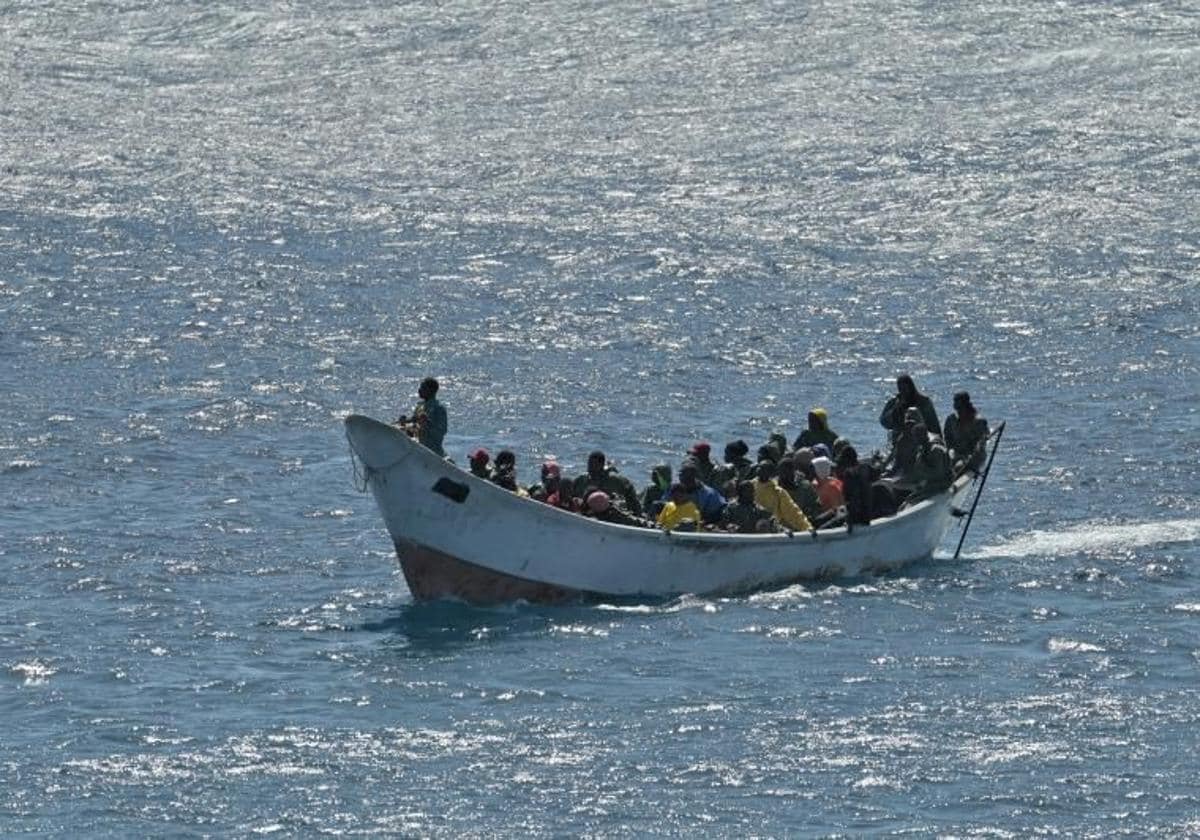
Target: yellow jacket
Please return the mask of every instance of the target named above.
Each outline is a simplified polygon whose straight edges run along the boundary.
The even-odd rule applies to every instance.
[[[809,530],[812,526],[803,512],[798,506],[787,491],[780,487],[774,479],[767,481],[757,479],[753,481],[755,492],[755,501],[770,512],[784,527],[796,531]]]
[[[657,524],[665,530],[675,530],[683,520],[690,519],[695,523],[697,528],[701,527],[702,519],[700,511],[696,504],[689,500],[680,505],[670,501],[665,504],[657,518]]]

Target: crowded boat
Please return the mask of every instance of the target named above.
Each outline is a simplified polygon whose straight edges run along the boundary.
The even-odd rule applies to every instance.
[[[902,374],[895,379],[896,390],[883,407],[878,421],[887,433],[888,451],[861,458],[853,443],[833,430],[828,411],[817,406],[808,412],[806,426],[789,445],[786,435],[776,432],[754,450],[743,439],[730,440],[716,458],[709,441],[697,441],[683,454],[677,467],[662,462],[649,469],[648,482],[640,488],[598,449],[588,455],[584,474],[568,476],[556,460],[542,462],[537,483],[521,484],[515,452],[476,447],[466,455],[470,473],[516,494],[562,510],[608,523],[678,532],[707,531],[746,534],[809,531],[832,527],[865,525],[946,491],[964,473],[977,473],[984,461],[990,427],[965,390],[956,393],[946,422],[940,425],[933,399],[919,391],[910,375]],[[418,403],[412,414],[400,416],[395,424],[431,451],[447,458],[442,444],[448,427],[446,410],[437,397],[439,382],[431,377],[420,382]]]

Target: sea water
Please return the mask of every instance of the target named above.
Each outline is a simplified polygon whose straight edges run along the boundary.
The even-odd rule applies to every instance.
[[[1200,326],[1200,14],[1183,2],[338,3],[15,0],[0,12],[0,835],[128,836],[383,834],[428,836],[1183,835],[1200,833]],[[954,530],[934,557],[901,573],[735,597],[552,608],[412,602],[372,498],[356,493],[341,418],[354,411],[389,419],[411,410],[420,377],[437,375],[450,419],[449,454],[511,447],[527,482],[547,456],[574,472],[599,447],[640,485],[658,460],[677,464],[691,442],[794,436],[814,405],[865,453],[885,444],[877,413],[905,370],[945,413],[960,388],[1006,433],[961,557]]]

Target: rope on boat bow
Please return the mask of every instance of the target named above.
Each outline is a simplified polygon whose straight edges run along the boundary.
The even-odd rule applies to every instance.
[[[359,454],[355,448],[352,440],[347,430],[347,441],[350,451],[352,471],[352,483],[355,490],[360,493],[365,493],[369,485],[372,469]]]
[[[359,492],[364,493],[370,485],[371,479],[376,476],[383,476],[391,469],[406,459],[408,453],[404,452],[392,462],[382,467],[372,467],[361,454],[355,448],[353,439],[347,428],[346,435],[351,457],[353,487]]]

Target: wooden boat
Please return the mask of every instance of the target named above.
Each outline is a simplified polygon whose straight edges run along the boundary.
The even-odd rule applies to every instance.
[[[344,421],[358,472],[377,501],[414,599],[452,598],[478,604],[517,601],[555,603],[575,600],[659,598],[688,593],[704,595],[741,593],[782,587],[799,581],[848,577],[896,569],[926,558],[939,546],[972,479],[964,474],[948,491],[865,526],[828,528],[813,532],[743,535],[705,532],[685,533],[608,524],[527,499],[474,476],[423,447],[394,426],[354,414]]]

